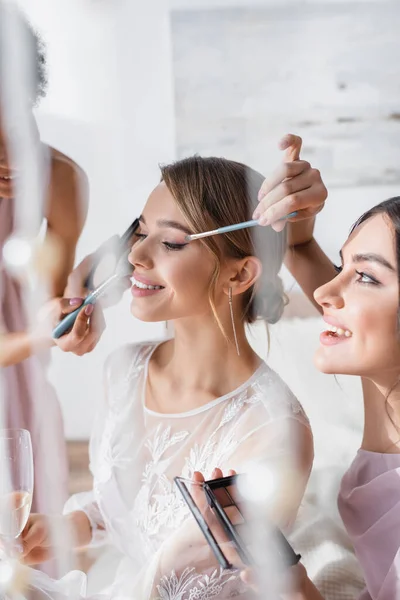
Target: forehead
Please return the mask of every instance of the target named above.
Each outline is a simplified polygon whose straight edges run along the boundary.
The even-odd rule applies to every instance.
[[[151,193],[147,200],[142,212],[145,218],[150,220],[155,219],[166,219],[176,221],[187,225],[186,220],[179,208],[177,203],[165,183],[161,182]]]
[[[352,233],[342,248],[342,252],[344,259],[350,260],[352,255],[359,254],[366,254],[371,253],[380,255],[387,259],[392,265],[396,264],[396,243],[393,226],[389,217],[383,214],[378,214],[369,219],[357,227]]]

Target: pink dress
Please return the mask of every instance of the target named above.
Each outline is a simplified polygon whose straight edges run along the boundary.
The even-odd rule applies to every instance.
[[[61,411],[55,392],[45,377],[46,362],[43,356],[34,356],[17,364],[0,369],[0,401],[2,405],[3,421],[0,427],[28,429],[31,433],[34,457],[35,483],[32,512],[60,512],[67,496],[68,466]],[[20,285],[4,270],[2,258],[2,249],[5,241],[13,230],[13,211],[14,201],[0,198],[0,334],[25,331],[26,321]]]
[[[382,454],[359,450],[352,464],[343,478],[338,499],[338,507],[345,526],[354,546],[357,557],[363,570],[366,587],[359,600],[400,600],[400,454]]]

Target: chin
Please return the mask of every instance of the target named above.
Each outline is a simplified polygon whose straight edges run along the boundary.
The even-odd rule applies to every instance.
[[[349,371],[349,366],[344,364],[341,360],[332,360],[332,357],[326,356],[322,349],[318,349],[314,356],[314,364],[317,369],[321,372],[327,374],[338,374],[336,375],[345,374],[350,375],[355,373]]]
[[[324,374],[356,376],[366,376],[365,369],[359,365],[351,365],[350,361],[345,361],[336,358],[335,360],[325,355],[318,349],[314,357],[314,364],[317,369]]]
[[[164,317],[164,315],[161,315],[154,312],[142,310],[138,310],[136,306],[131,306],[131,312],[132,316],[139,320],[143,322],[147,322],[152,323],[166,321],[168,320],[168,317]]]

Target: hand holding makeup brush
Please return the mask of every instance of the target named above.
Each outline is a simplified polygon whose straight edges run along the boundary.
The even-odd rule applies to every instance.
[[[101,307],[97,306],[89,305],[82,308],[74,322],[66,333],[58,339],[54,339],[52,335],[52,329],[64,318],[78,309],[84,302],[83,298],[75,297],[77,298],[56,298],[49,301],[41,308],[38,314],[36,323],[31,335],[33,345],[39,348],[46,343],[48,346],[57,345],[62,351],[71,353],[81,356],[92,351],[97,344],[105,328],[105,323]]]
[[[290,219],[288,223],[295,223],[312,218],[323,208],[327,195],[327,191],[318,170],[313,168],[307,161],[300,160],[300,155],[302,140],[299,136],[289,134],[282,138],[279,145],[280,149],[285,151],[284,162],[273,174],[265,179],[259,193],[259,204],[253,215],[253,219],[259,219],[260,225],[271,225],[276,231],[280,231],[285,227],[286,221],[281,219],[290,213],[297,212],[296,216]]]

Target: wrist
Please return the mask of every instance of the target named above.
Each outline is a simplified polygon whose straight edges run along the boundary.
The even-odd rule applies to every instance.
[[[303,221],[293,222],[288,224],[288,230],[287,239],[289,247],[293,247],[299,245],[304,245],[312,241],[314,233],[315,221],[315,217],[310,217],[312,218],[301,220]]]
[[[28,343],[31,349],[31,353],[36,353],[41,351],[46,350],[54,346],[55,344],[50,332],[41,331],[40,329],[34,329],[28,333]]]
[[[64,516],[65,520],[69,527],[72,536],[73,548],[79,548],[87,546],[90,542],[92,538],[92,529],[90,521],[88,517],[84,511],[75,511]]]

